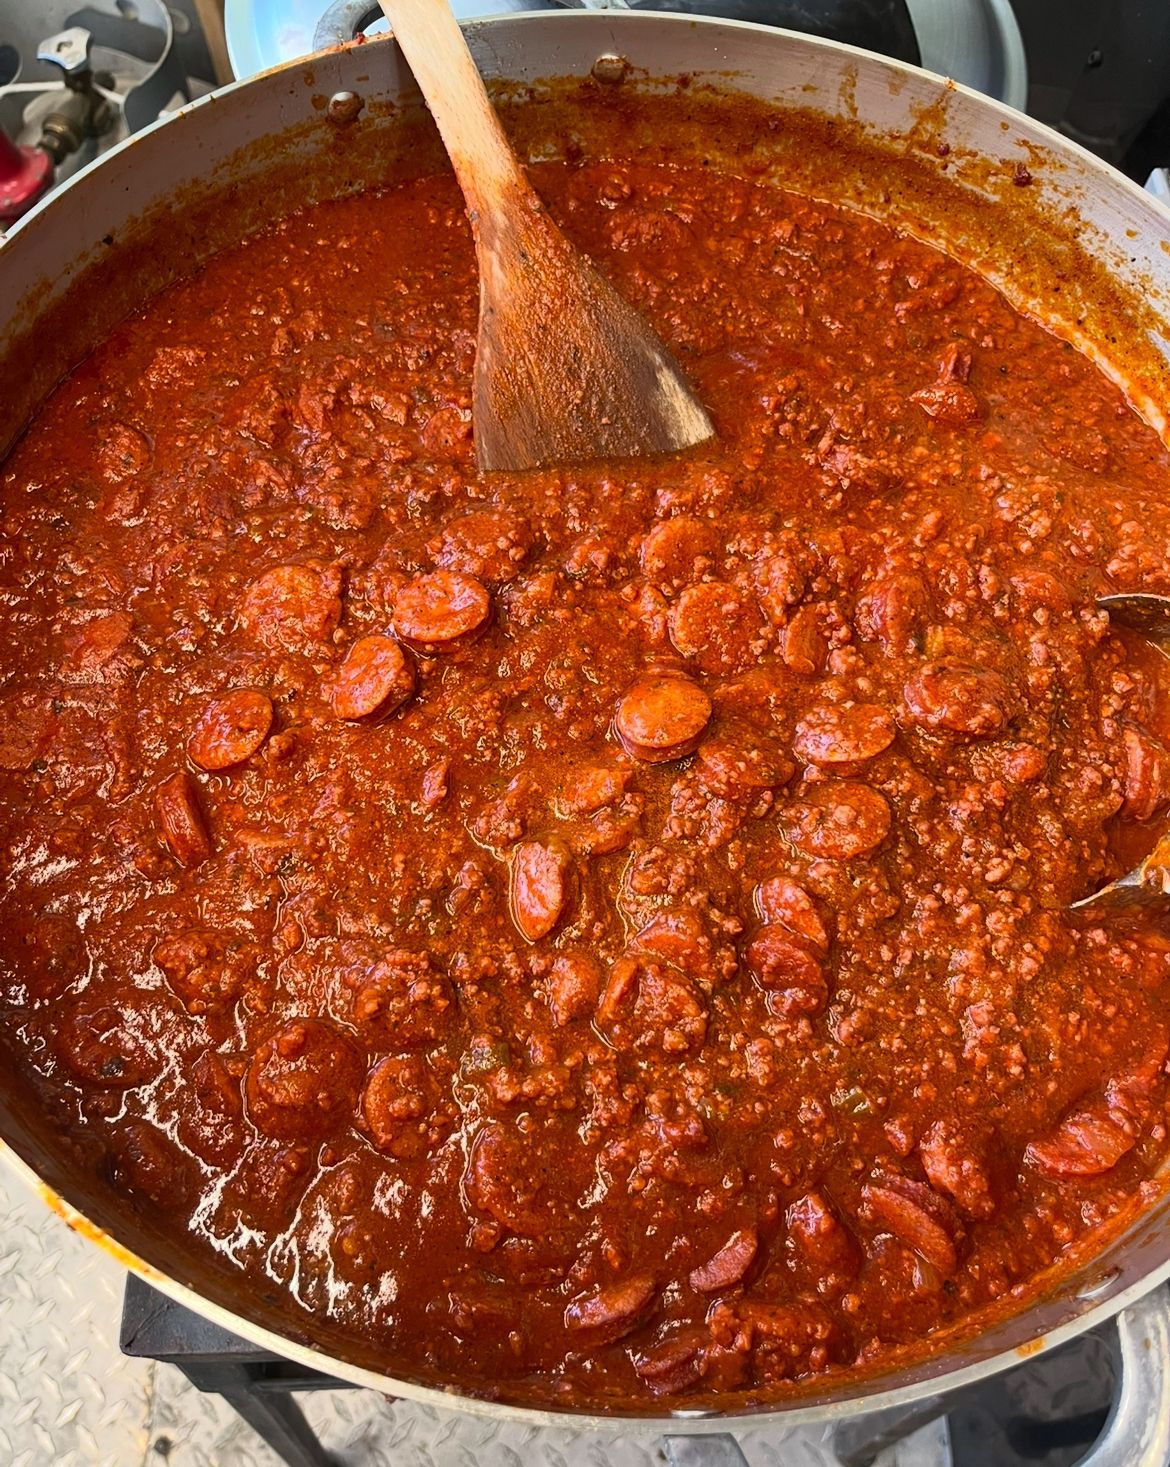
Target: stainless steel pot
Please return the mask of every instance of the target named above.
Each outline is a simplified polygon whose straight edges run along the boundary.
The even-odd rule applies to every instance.
[[[610,115],[615,150],[652,156],[658,144],[638,120],[671,106],[670,146],[866,210],[950,247],[1123,380],[1136,406],[1165,434],[1170,393],[1170,212],[1087,153],[1010,109],[928,74],[838,45],[757,26],[654,14],[585,11],[504,17],[468,27],[480,69],[510,94],[509,123],[529,153],[546,155],[560,146],[575,114],[572,79],[589,79],[593,117]],[[228,240],[303,202],[438,167],[441,157],[404,64],[391,40],[323,54],[228,88],[133,137],[28,216],[0,250],[0,454],[61,373],[144,297]],[[1166,1197],[1027,1308],[968,1340],[860,1381],[831,1386],[748,1416],[798,1424],[855,1417],[859,1411],[914,1408],[1123,1312],[1122,1353],[1148,1373],[1131,1378],[1109,1462],[1162,1462],[1170,1448],[1170,1331],[1161,1301],[1136,1303],[1170,1275],[1170,1200]],[[355,1345],[291,1318],[257,1289],[242,1298],[242,1282],[75,1171],[69,1152],[18,1085],[0,1096],[0,1129],[8,1162],[48,1203],[160,1289],[260,1345],[333,1375],[400,1396],[550,1424],[558,1414],[478,1401],[388,1377]],[[713,127],[706,88],[740,94],[747,123]],[[688,1431],[726,1430],[726,1416],[668,1411],[633,1421],[660,1431],[664,1419],[688,1418]],[[803,131],[780,124],[759,125],[762,104],[801,112]],[[810,149],[808,128],[820,129],[824,146]]]

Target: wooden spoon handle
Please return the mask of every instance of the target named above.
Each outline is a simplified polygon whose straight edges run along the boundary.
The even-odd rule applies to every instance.
[[[502,194],[518,192],[535,197],[511,150],[464,37],[447,0],[379,0],[383,10],[433,116],[463,192],[477,237],[481,215],[491,215]]]

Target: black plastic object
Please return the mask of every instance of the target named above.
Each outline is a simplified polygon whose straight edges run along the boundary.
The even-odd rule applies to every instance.
[[[1029,79],[1028,113],[1076,140],[1143,183],[1153,167],[1170,165],[1170,6],[1163,0],[1016,0],[1012,0],[1028,59]]]
[[[632,8],[714,16],[730,20],[762,23],[858,46],[910,64],[921,65],[921,54],[911,17],[904,0],[631,0]]]
[[[339,1467],[318,1440],[290,1393],[304,1390],[353,1388],[348,1383],[290,1363],[236,1336],[162,1295],[133,1274],[126,1281],[119,1343],[123,1355],[175,1364],[199,1391],[220,1394],[289,1467]],[[161,1458],[167,1453],[157,1441],[154,1449]]]

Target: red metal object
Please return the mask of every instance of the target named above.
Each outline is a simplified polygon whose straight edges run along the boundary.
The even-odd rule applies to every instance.
[[[32,207],[53,184],[53,164],[48,155],[39,148],[18,146],[0,129],[0,227],[13,223]]]

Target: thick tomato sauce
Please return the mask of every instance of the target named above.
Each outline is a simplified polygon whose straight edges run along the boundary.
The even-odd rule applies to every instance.
[[[1155,655],[1112,631],[1093,598],[1114,589],[1169,590],[1170,466],[1162,446],[1099,373],[955,262],[874,222],[709,172],[596,165],[535,170],[553,211],[678,350],[718,422],[719,440],[682,458],[478,477],[468,409],[477,295],[468,230],[449,178],[328,205],[283,222],[159,297],[58,390],[3,469],[2,1024],[27,1086],[137,1210],[189,1231],[251,1282],[333,1322],[393,1372],[511,1398],[575,1404],[779,1395],[801,1380],[865,1365],[1025,1294],[1038,1272],[1145,1195],[1164,1156],[1170,948],[1157,925],[1070,916],[1068,908],[1153,835],[1170,795]]]

